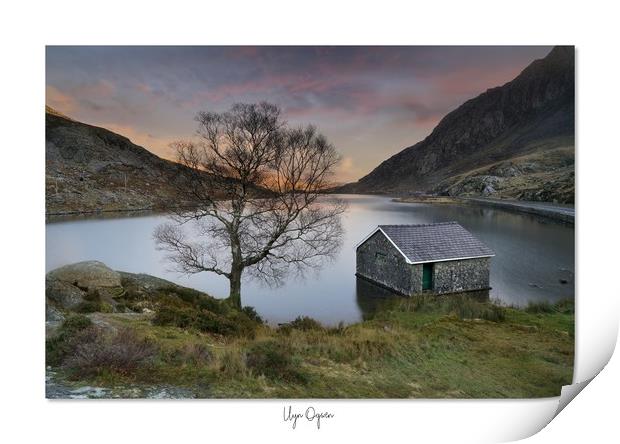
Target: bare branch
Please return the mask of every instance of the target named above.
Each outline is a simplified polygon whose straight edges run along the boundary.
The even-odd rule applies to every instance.
[[[340,215],[347,209],[343,203],[335,199],[319,199],[323,191],[330,186],[335,168],[340,159],[334,147],[313,126],[290,128],[280,117],[280,108],[264,102],[259,104],[236,104],[226,113],[201,112],[195,117],[198,123],[197,140],[176,142],[173,146],[176,150],[178,162],[192,172],[175,180],[176,200],[183,204],[173,213],[175,225],[169,224],[159,227],[154,235],[159,248],[168,252],[168,259],[183,273],[213,272],[228,277],[233,291],[233,281],[239,280],[245,268],[253,276],[272,283],[281,283],[287,273],[319,268],[325,260],[333,257],[340,247],[342,234]],[[190,222],[200,242],[190,241],[181,229]],[[226,264],[226,270],[221,269],[220,264]]]

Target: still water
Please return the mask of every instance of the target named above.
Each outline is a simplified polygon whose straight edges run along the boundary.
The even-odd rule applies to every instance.
[[[491,297],[508,304],[525,305],[529,301],[553,301],[574,297],[574,227],[529,215],[467,205],[435,205],[392,202],[389,197],[348,195],[340,197],[349,202],[349,208],[343,219],[345,235],[342,249],[335,261],[326,263],[322,270],[302,278],[291,279],[281,287],[271,288],[252,281],[244,281],[242,285],[242,304],[255,307],[259,314],[271,323],[287,322],[301,315],[310,316],[328,325],[356,322],[361,319],[364,311],[374,305],[373,295],[374,287],[357,281],[355,274],[355,245],[379,224],[417,224],[456,220],[495,251],[496,255],[491,261]],[[46,224],[46,271],[66,264],[87,260],[98,260],[117,270],[155,275],[185,286],[196,288],[217,297],[227,297],[228,282],[225,278],[205,273],[187,277],[168,270],[169,266],[163,259],[164,253],[157,251],[152,236],[155,227],[167,219],[165,215],[147,215],[121,218],[58,220]]]

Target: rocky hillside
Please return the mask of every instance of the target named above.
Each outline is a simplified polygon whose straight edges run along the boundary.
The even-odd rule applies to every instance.
[[[151,209],[166,206],[172,198],[170,180],[178,175],[184,169],[180,165],[160,158],[147,150],[134,144],[127,138],[105,129],[78,122],[46,106],[46,214],[109,210]]]
[[[468,101],[444,117],[428,137],[420,142],[407,148],[383,162],[369,174],[358,181],[340,188],[340,192],[406,193],[422,191],[453,195],[475,195],[564,202],[574,202],[574,47],[555,47],[544,59],[536,60],[512,81],[500,87],[493,88]]]

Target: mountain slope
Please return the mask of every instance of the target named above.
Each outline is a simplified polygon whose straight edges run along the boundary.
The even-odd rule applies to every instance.
[[[571,182],[574,193],[574,47],[556,47],[543,59],[534,61],[517,77],[503,86],[490,89],[445,116],[427,138],[389,158],[356,183],[345,185],[339,192],[368,192],[397,193],[421,191],[458,195],[490,195],[525,199],[571,201]],[[558,194],[553,190],[553,183],[560,183],[563,191]],[[556,155],[546,156],[546,151],[555,151]],[[525,177],[536,173],[536,180]],[[544,176],[550,174],[548,182]],[[519,176],[521,180],[510,179]]]
[[[173,198],[170,180],[183,170],[182,166],[160,158],[147,150],[134,144],[127,138],[105,129],[75,121],[46,106],[46,214],[107,210],[151,209],[165,206]]]

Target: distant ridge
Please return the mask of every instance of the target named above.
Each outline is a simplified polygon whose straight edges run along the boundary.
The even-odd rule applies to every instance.
[[[119,210],[153,209],[168,206],[173,199],[171,180],[184,172],[186,168],[173,162],[160,158],[146,149],[134,144],[127,138],[106,129],[81,123],[70,118],[46,105],[46,214]]]
[[[505,197],[527,200],[574,202],[574,47],[557,46],[545,58],[534,61],[513,80],[500,87],[492,88],[465,103],[444,117],[428,137],[389,158],[360,180],[337,188],[337,192],[406,194],[416,192],[429,192],[459,196],[482,196]]]
[[[62,113],[47,105],[45,105],[45,110],[46,114],[49,114],[57,116],[62,117],[68,120],[74,120]]]

